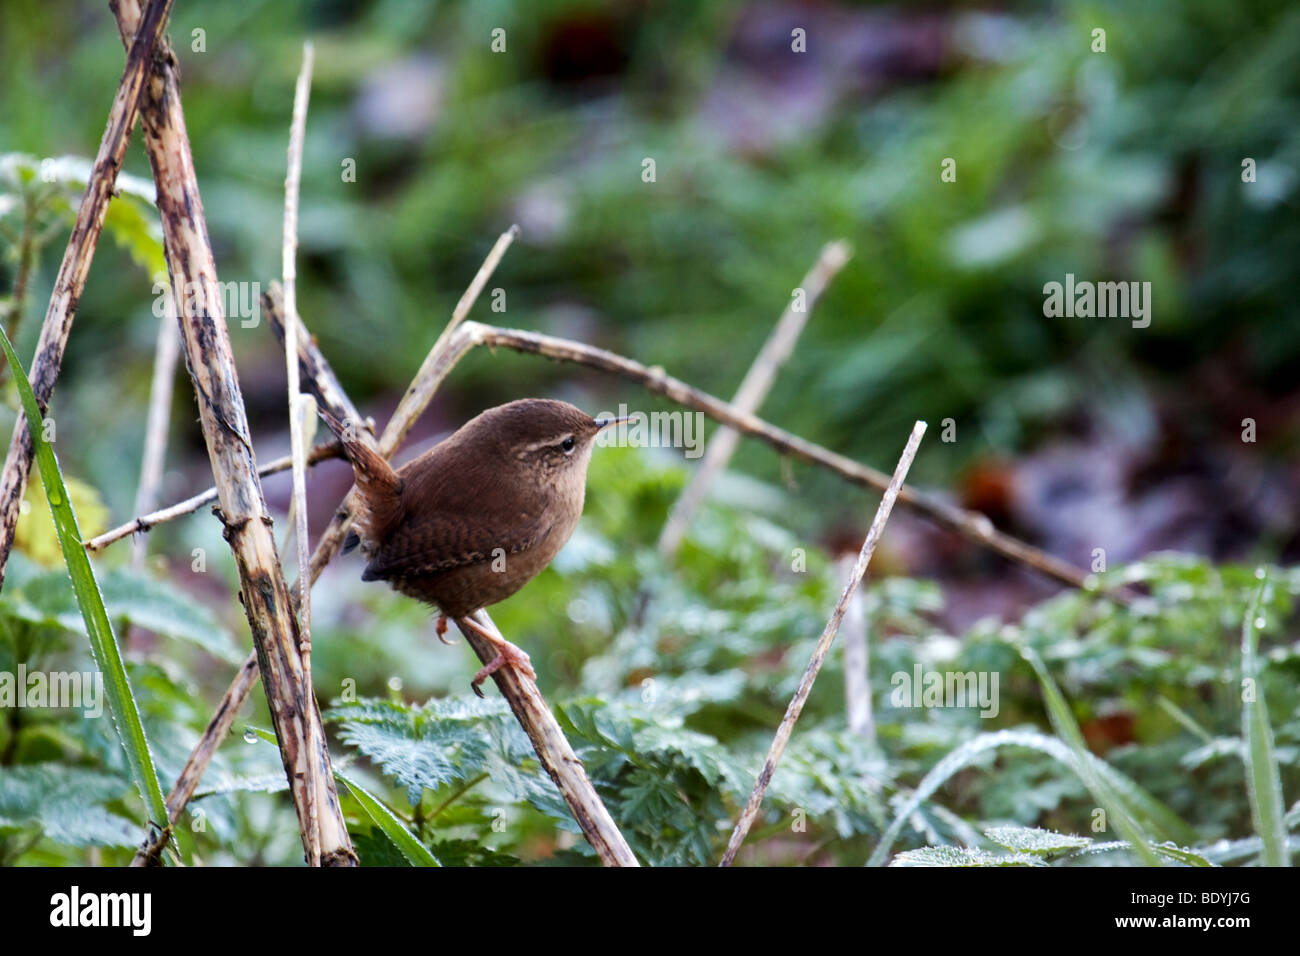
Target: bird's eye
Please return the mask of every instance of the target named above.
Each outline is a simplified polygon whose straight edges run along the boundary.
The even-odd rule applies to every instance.
[[[576,446],[575,440],[573,436],[567,436],[561,443],[561,447],[565,454],[571,454]]]

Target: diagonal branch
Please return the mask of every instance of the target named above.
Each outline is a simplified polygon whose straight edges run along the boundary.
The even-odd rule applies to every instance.
[[[151,0],[142,16],[137,6],[130,31],[124,35],[128,49],[126,65],[59,270],[38,341],[36,354],[28,376],[43,414],[51,398],[73,322],[115,184],[140,107],[155,48],[164,49],[166,41],[160,40],[173,0]],[[33,447],[24,413],[18,412],[0,486],[0,585],[1,589],[20,509],[32,463]]]
[[[584,835],[605,866],[639,866],[638,862],[588,778],[582,763],[576,755],[535,683],[510,667],[501,667],[491,675],[532,743],[542,765],[555,783]],[[458,618],[456,625],[485,666],[498,654],[498,649]],[[478,624],[501,635],[485,610],[474,616]]]
[[[813,686],[851,601],[866,572],[869,563],[897,499],[926,429],[926,423],[917,421],[883,497],[848,581],[817,644],[807,668],[779,726],[753,790],[735,827],[720,865],[727,868],[731,865],[758,812],[764,795]]]
[[[146,149],[153,169],[171,284],[180,320],[183,344],[199,407],[200,420],[217,486],[221,518],[241,582],[241,593],[309,865],[355,865],[356,861],[339,805],[319,711],[299,654],[299,631],[279,560],[248,431],[247,421],[181,105],[176,64],[168,43],[161,42],[141,107]],[[115,11],[123,40],[127,43],[141,21],[138,0],[117,0]]]

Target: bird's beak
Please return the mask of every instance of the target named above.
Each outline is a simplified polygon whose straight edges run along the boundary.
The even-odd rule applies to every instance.
[[[625,417],[596,419],[593,420],[598,431],[608,426],[627,422],[632,420],[632,416],[623,416]]]

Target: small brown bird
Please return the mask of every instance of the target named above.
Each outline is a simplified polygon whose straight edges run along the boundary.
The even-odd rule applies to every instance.
[[[469,616],[514,594],[548,565],[574,532],[583,509],[587,470],[598,431],[623,419],[595,419],[566,402],[526,398],[486,410],[442,442],[396,470],[326,411],[321,415],[344,444],[364,503],[344,551],[359,545],[369,560],[361,578],[388,581],[394,589],[438,608],[437,634],[443,640],[448,618],[460,619],[495,646],[499,654],[473,678],[473,689],[506,663],[535,680],[527,653],[475,623]]]

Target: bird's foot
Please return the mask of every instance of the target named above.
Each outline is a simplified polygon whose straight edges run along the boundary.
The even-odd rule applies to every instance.
[[[531,664],[529,655],[520,648],[468,618],[459,619],[497,649],[497,655],[476,673],[471,682],[471,687],[478,696],[483,696],[480,686],[488,677],[504,666],[509,666],[522,676],[535,682],[537,675]]]
[[[439,614],[436,624],[436,634],[441,643],[448,646],[454,645],[456,641],[448,640],[445,636],[448,629],[448,616]]]

